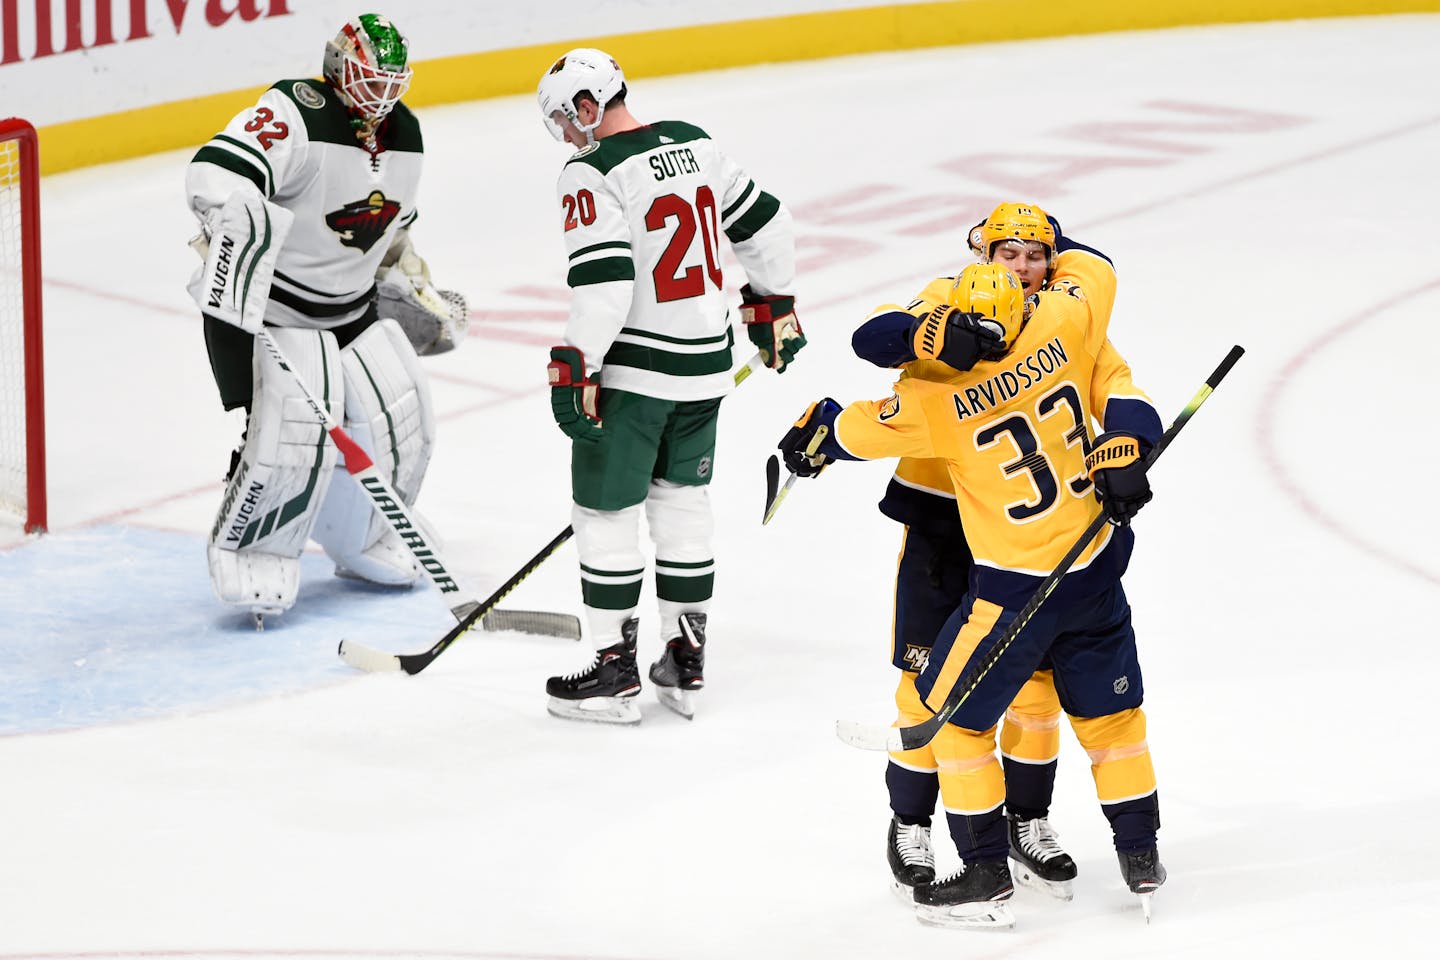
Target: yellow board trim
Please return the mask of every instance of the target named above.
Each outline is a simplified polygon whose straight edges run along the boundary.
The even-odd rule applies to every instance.
[[[534,92],[544,66],[574,46],[596,46],[616,56],[632,79],[893,50],[1209,24],[1405,13],[1440,12],[1440,0],[1161,0],[1141,5],[1129,0],[1028,0],[954,0],[762,18],[565,41],[416,62],[416,80],[406,102],[415,107]],[[197,148],[263,91],[263,87],[194,98],[40,127],[40,167],[44,174],[189,146]]]

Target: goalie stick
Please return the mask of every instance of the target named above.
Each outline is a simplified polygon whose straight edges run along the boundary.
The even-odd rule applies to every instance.
[[[506,609],[493,609],[482,619],[482,627],[486,632],[512,631],[535,635],[559,637],[579,641],[582,635],[579,618],[572,614],[546,611]]]
[[[916,749],[929,743],[974,691],[1023,629],[1106,522],[1106,516],[1102,511],[1089,525],[1051,573],[1047,576],[982,660],[956,682],[935,714],[921,723],[908,727],[881,726],[846,720],[837,721],[836,734],[843,742],[860,749],[897,752]],[[1228,373],[1245,351],[1236,344],[1159,439],[1146,458],[1147,468],[1155,461]]]
[[[463,622],[481,603],[455,580],[422,529],[413,519],[401,498],[375,466],[366,452],[349,437],[290,364],[270,332],[262,327],[256,337],[279,366],[288,373],[344,458],[346,469],[370,498],[372,505],[387,521],[439,591],[456,620]],[[492,611],[496,622],[484,624],[488,630],[511,630],[580,639],[580,621],[572,615],[534,611]]]
[[[573,535],[573,526],[567,526],[486,600],[475,607],[428,650],[417,654],[390,654],[347,640],[341,640],[338,650],[339,657],[349,665],[368,672],[404,672],[413,676],[423,670],[453,643],[468,631]]]

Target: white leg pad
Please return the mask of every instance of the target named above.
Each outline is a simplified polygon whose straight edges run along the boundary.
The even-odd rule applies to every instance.
[[[624,586],[633,583],[637,585],[642,582],[645,558],[639,547],[639,523],[642,511],[639,505],[616,511],[598,511],[577,505],[572,505],[572,521],[579,560],[582,567],[581,578],[596,585]],[[622,641],[621,625],[636,614],[634,607],[623,610],[595,608],[587,604],[584,608],[594,647],[597,651]],[[623,576],[614,575],[623,570]]]
[[[279,615],[293,606],[298,592],[299,578],[299,562],[297,558],[285,557],[251,550],[241,551],[224,550],[211,546],[208,551],[211,580],[216,596],[223,602],[266,615]]]
[[[280,368],[266,350],[255,350],[253,365],[255,387],[245,446],[227,488],[207,545],[212,585],[221,601],[270,614],[282,612],[293,604],[298,587],[298,561],[331,480],[337,451],[290,373]],[[294,328],[275,328],[270,330],[295,372],[314,393],[326,401],[334,415],[342,408],[343,394],[339,353],[332,333]]]
[[[435,433],[433,405],[426,378],[412,347],[396,322],[388,319],[376,322],[342,351],[346,401],[344,429],[369,455],[408,506],[415,503],[433,450]],[[335,466],[336,477],[320,513],[313,535],[336,564],[337,573],[387,585],[405,586],[415,583],[424,573],[391,525],[376,511],[370,498],[340,465]]]
[[[646,512],[651,538],[655,545],[657,573],[672,577],[713,575],[713,549],[714,521],[707,486],[680,485],[657,479],[651,484],[646,503]],[[663,640],[680,636],[679,616],[687,612],[707,613],[710,600],[681,603],[659,598],[660,635]],[[692,566],[699,563],[709,564],[701,567]]]

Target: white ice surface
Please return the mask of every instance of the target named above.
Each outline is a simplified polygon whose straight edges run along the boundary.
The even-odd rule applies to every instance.
[[[542,681],[587,659],[580,644],[507,634],[466,637],[419,677],[354,675],[334,657],[342,635],[403,652],[429,647],[450,619],[430,592],[391,597],[332,580],[323,556],[307,555],[299,607],[259,635],[210,599],[202,552],[234,430],[218,411],[197,318],[182,289],[193,266],[181,152],[49,178],[43,185],[52,535],[36,543],[0,535],[0,956],[449,956],[479,958],[1008,957],[1424,956],[1439,898],[1434,693],[1440,520],[1430,494],[1440,460],[1431,416],[1440,330],[1437,15],[1168,31],[885,55],[633,83],[632,107],[641,118],[697,121],[794,210],[803,241],[799,307],[812,343],[789,374],[755,376],[726,403],[713,497],[721,521],[708,688],[692,723],[663,710],[647,693],[639,729],[572,725],[546,716]],[[888,720],[894,675],[886,660],[896,527],[873,510],[889,467],[842,464],[795,490],[771,526],[760,528],[763,459],[807,400],[885,395],[889,379],[850,356],[849,333],[876,303],[901,301],[963,259],[963,231],[1000,198],[1040,201],[1077,237],[1112,254],[1123,278],[1111,334],[1168,420],[1234,342],[1249,352],[1157,467],[1127,588],[1136,610],[1170,876],[1148,928],[1121,884],[1082,752],[1066,732],[1053,818],[1081,870],[1072,904],[1016,893],[1014,931],[989,935],[921,928],[886,890],[884,758],[844,748],[831,733],[835,719]],[[423,111],[430,152],[417,243],[443,285],[464,290],[479,313],[464,349],[427,362],[440,412],[440,445],[421,502],[457,569],[485,594],[568,522],[566,443],[551,424],[541,371],[564,318],[563,256],[552,182],[563,156],[524,97]],[[510,605],[579,612],[574,549],[569,545],[516,592]],[[659,650],[647,588],[641,654]]]

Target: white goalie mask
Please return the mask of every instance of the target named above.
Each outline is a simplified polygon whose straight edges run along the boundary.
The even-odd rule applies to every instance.
[[[594,48],[578,48],[568,52],[554,63],[541,79],[538,90],[539,104],[546,126],[557,140],[565,141],[564,122],[568,122],[585,135],[587,140],[593,142],[593,131],[603,119],[605,104],[624,90],[626,81],[622,69],[610,55]],[[588,94],[599,107],[593,124],[582,124],[576,111],[575,98],[582,93]]]
[[[326,44],[323,68],[323,75],[339,92],[350,108],[363,117],[376,122],[388,115],[408,89],[413,74],[408,62],[408,41],[388,19],[374,14],[365,14],[349,20],[334,38]]]

